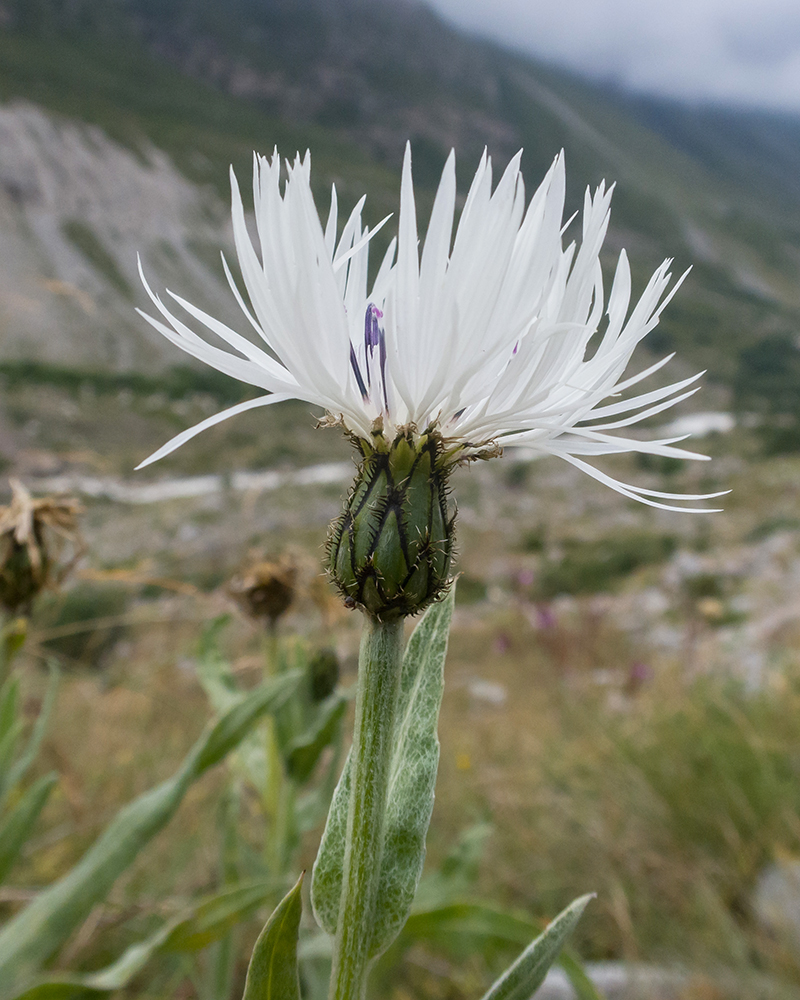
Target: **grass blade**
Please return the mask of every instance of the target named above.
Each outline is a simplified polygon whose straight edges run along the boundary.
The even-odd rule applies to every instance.
[[[34,724],[33,730],[22,754],[10,770],[9,777],[9,789],[14,787],[24,777],[37,755],[46,731],[49,720],[55,701],[59,684],[59,670],[54,666],[50,664],[50,676],[42,707]]]
[[[84,921],[94,905],[103,899],[120,874],[128,868],[143,847],[169,822],[192,783],[233,749],[263,713],[279,708],[295,689],[299,674],[281,676],[261,686],[214,723],[198,741],[174,776],[122,808],[77,865],[61,879],[45,890],[0,930],[0,983],[7,987],[17,985],[36,974],[40,968],[61,946],[74,929]]]
[[[40,981],[10,996],[7,1000],[78,1000],[124,989],[157,953],[162,951],[195,950],[223,937],[233,925],[246,917],[266,901],[275,886],[270,882],[261,882],[233,887],[197,902],[143,941],[129,947],[117,961],[104,969],[83,975],[55,977]]]
[[[53,772],[37,780],[24,794],[13,810],[0,822],[0,882],[1,884],[17,859],[53,788],[58,781],[58,776]]]

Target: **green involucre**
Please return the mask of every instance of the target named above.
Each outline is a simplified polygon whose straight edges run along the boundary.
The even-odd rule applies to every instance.
[[[403,428],[390,443],[377,425],[371,440],[354,439],[363,457],[352,489],[340,515],[330,527],[327,554],[327,569],[347,601],[383,621],[417,613],[433,602],[447,586],[454,543],[454,515],[449,512],[447,482],[454,460],[446,455],[442,436],[432,427],[419,436],[412,427]]]

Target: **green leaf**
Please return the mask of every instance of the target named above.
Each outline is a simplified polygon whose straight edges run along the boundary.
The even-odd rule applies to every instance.
[[[0,630],[0,677],[8,670],[17,654],[22,648],[26,640],[28,623],[24,617],[20,617],[11,621]]]
[[[219,712],[226,711],[235,704],[239,703],[244,696],[237,688],[230,672],[230,666],[221,654],[218,645],[220,633],[230,622],[232,616],[225,614],[216,617],[203,630],[199,645],[196,666],[197,677],[214,709]]]
[[[58,776],[53,772],[37,780],[23,795],[12,811],[0,823],[0,884],[5,879],[30,835],[31,831],[43,808],[52,789],[58,781]]]
[[[268,711],[277,711],[293,693],[302,677],[299,673],[292,673],[269,679],[227,711],[211,728],[207,736],[201,739],[190,754],[184,767],[195,778],[218,763],[241,742],[255,722]]]
[[[18,716],[19,684],[18,678],[8,680],[0,692],[0,809],[14,786],[14,781],[12,765],[24,724],[23,720]]]
[[[125,988],[159,951],[193,950],[206,945],[224,936],[234,924],[239,922],[264,903],[275,887],[271,881],[235,886],[196,902],[145,940],[129,947],[117,961],[104,969],[82,975],[68,975],[44,979],[12,996],[8,1000],[76,1000],[83,997],[97,996]]]
[[[100,991],[87,987],[78,980],[73,981],[65,980],[39,983],[22,991],[8,995],[8,1000],[82,1000],[98,996],[108,991]]]
[[[586,895],[576,900],[556,917],[549,925],[528,947],[493,985],[485,995],[483,1000],[529,1000],[542,983],[549,969],[556,959],[565,941],[582,914],[592,895]]]
[[[301,891],[303,875],[274,911],[255,944],[248,970],[243,1000],[300,1000],[300,994],[297,955],[299,928],[302,911]]]
[[[318,785],[297,799],[295,810],[295,818],[298,830],[302,833],[317,829],[326,819],[337,783],[343,750],[344,740],[343,730],[340,726],[331,744],[333,752]]]
[[[230,669],[230,665],[220,651],[219,644],[220,635],[231,621],[231,615],[223,614],[215,618],[204,628],[200,639],[196,664],[197,677],[214,711],[221,713],[241,703],[247,693],[238,689]],[[234,771],[242,774],[258,791],[263,797],[266,765],[263,735],[252,732],[241,742],[231,760]]]
[[[8,774],[8,781],[7,790],[9,791],[22,780],[37,756],[40,746],[45,734],[49,720],[56,698],[59,682],[59,671],[51,663],[50,668],[50,676],[42,707],[34,725],[33,730],[26,746],[21,756],[11,768]]]
[[[335,693],[319,706],[319,710],[311,726],[292,741],[286,751],[286,761],[288,773],[297,783],[301,784],[308,780],[322,752],[334,739],[346,708],[346,700]]]
[[[455,594],[454,586],[443,600],[428,609],[411,636],[403,660],[397,722],[387,804],[386,831],[377,902],[369,953],[373,957],[379,955],[399,933],[409,914],[424,862],[425,839],[431,816],[439,754],[437,727],[444,682],[444,665]],[[318,922],[331,935],[335,935],[340,901],[350,789],[350,761],[349,756],[334,795],[313,873],[312,902]]]
[[[222,937],[243,919],[265,903],[276,887],[274,879],[230,887],[196,904],[183,920],[174,925],[163,945],[164,951],[193,951],[201,949]]]
[[[17,719],[17,712],[19,696],[19,678],[9,678],[0,689],[0,741],[4,740]]]
[[[452,903],[468,899],[478,877],[480,862],[483,856],[486,841],[492,831],[492,825],[486,822],[479,822],[469,827],[460,834],[457,842],[436,870],[427,872],[421,880],[415,895],[414,912],[445,906]]]
[[[576,958],[563,951],[558,960],[558,963],[565,973],[575,993],[576,1000],[605,1000],[604,995],[599,991],[585,971],[581,962]]]
[[[467,954],[488,944],[503,945],[526,945],[542,928],[532,921],[479,903],[455,903],[447,905],[413,912],[404,927],[402,938],[409,945],[415,940],[421,940],[428,944]]]
[[[265,712],[275,710],[292,694],[300,675],[294,674],[276,678],[260,686],[208,728],[196,743],[175,775],[122,808],[77,865],[61,879],[43,891],[0,930],[0,983],[10,986],[34,975],[45,961],[57,951],[74,929],[85,920],[95,903],[103,899],[120,874],[128,868],[140,851],[171,819],[190,786],[209,768],[215,765],[245,736],[249,729]]]

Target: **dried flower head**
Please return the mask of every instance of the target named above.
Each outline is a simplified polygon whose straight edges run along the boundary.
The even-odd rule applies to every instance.
[[[10,612],[28,608],[33,600],[44,588],[56,586],[62,582],[84,550],[84,545],[79,528],[78,519],[84,508],[75,498],[46,497],[34,499],[20,481],[11,478],[12,499],[8,506],[0,508],[0,605]]]
[[[278,561],[262,561],[252,565],[231,580],[228,588],[230,593],[248,615],[259,620],[266,620],[271,627],[275,626],[278,620],[289,608],[296,595],[298,567],[295,561],[289,556],[284,555]]]

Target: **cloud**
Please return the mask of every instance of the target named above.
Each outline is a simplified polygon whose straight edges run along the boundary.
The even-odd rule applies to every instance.
[[[800,111],[800,4],[795,0],[674,0],[668,5],[639,0],[560,0],[556,3],[538,3],[533,0],[432,0],[434,6],[453,23],[591,76],[606,79],[639,90],[670,96]]]

